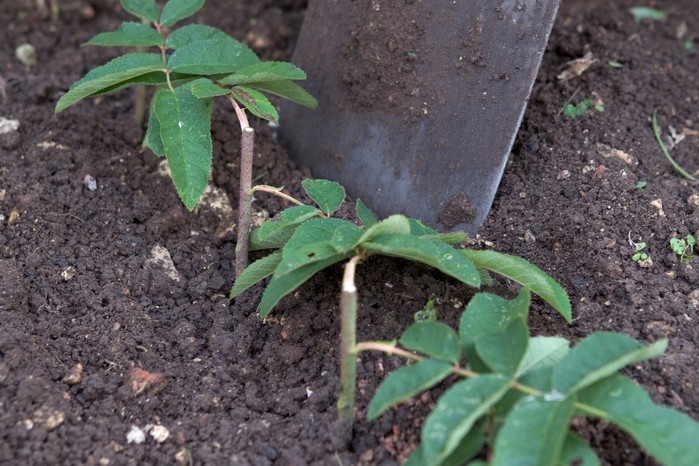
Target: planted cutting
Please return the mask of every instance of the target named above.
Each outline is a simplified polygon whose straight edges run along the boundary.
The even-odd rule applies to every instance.
[[[487,293],[479,293],[474,296],[461,316],[458,333],[445,324],[437,322],[418,322],[409,327],[398,342],[365,342],[358,345],[359,351],[376,350],[403,357],[412,363],[389,374],[378,388],[368,408],[367,419],[375,419],[391,407],[432,387],[451,376],[460,378],[439,399],[422,426],[422,442],[404,464],[410,466],[475,465],[598,466],[600,462],[594,450],[569,428],[574,417],[588,417],[614,424],[631,435],[646,452],[667,466],[693,466],[699,464],[699,424],[683,413],[655,404],[643,389],[619,371],[624,367],[662,355],[667,346],[667,339],[645,346],[621,333],[595,332],[571,348],[567,339],[556,337],[530,337],[527,320],[531,292],[525,286],[515,299],[509,300]]]
[[[356,323],[358,296],[355,280],[356,267],[373,255],[386,255],[424,263],[466,284],[477,288],[489,277],[486,271],[493,271],[530,289],[551,305],[570,323],[571,317],[571,306],[565,291],[545,273],[523,259],[491,251],[457,249],[452,245],[465,241],[466,235],[460,232],[441,234],[418,221],[401,215],[394,215],[379,221],[361,200],[357,200],[355,208],[361,227],[345,219],[331,218],[345,200],[345,189],[337,183],[325,180],[304,180],[303,188],[316,205],[297,205],[281,212],[278,219],[268,220],[250,234],[250,250],[273,249],[272,253],[253,263],[237,278],[231,291],[231,299],[271,275],[259,305],[259,313],[264,319],[282,298],[292,292],[320,271],[336,263],[346,262],[341,289],[341,376],[342,390],[338,403],[339,416],[352,421],[353,413],[358,347],[356,341]]]
[[[250,225],[250,199],[247,195],[252,186],[252,162],[254,146],[254,131],[250,126],[245,110],[260,118],[277,123],[279,114],[264,93],[272,94],[311,108],[317,105],[315,99],[293,81],[306,79],[305,73],[293,64],[284,62],[263,62],[245,45],[219,29],[199,24],[190,24],[171,31],[172,26],[196,13],[204,5],[204,0],[169,0],[161,9],[154,0],[121,0],[122,7],[142,22],[123,22],[116,31],[98,34],[85,44],[92,46],[129,46],[158,49],[155,53],[142,52],[128,53],[92,70],[74,84],[58,101],[55,109],[57,113],[86,98],[98,96],[133,86],[153,85],[157,88],[151,103],[147,130],[143,145],[159,156],[167,159],[172,179],[180,199],[190,211],[194,209],[207,185],[212,163],[211,112],[214,97],[223,97],[231,104],[241,128],[241,166],[236,269],[240,273],[247,264],[247,248]]]

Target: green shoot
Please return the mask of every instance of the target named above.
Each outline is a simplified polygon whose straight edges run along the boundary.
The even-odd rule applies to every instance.
[[[691,260],[696,244],[696,239],[693,235],[689,234],[684,238],[671,238],[669,242],[671,250],[680,257],[681,262],[686,262]]]
[[[640,23],[645,20],[652,21],[666,21],[668,14],[664,11],[659,9],[648,7],[641,7],[639,6],[630,8],[629,11],[633,17],[633,18],[636,23]]]
[[[605,107],[601,104],[595,104],[595,101],[591,98],[587,98],[582,101],[576,104],[571,103],[567,103],[563,108],[563,114],[567,117],[574,119],[579,117],[583,115],[591,108],[599,112],[605,112]]]
[[[699,183],[699,179],[698,179],[687,171],[675,161],[673,157],[671,156],[662,139],[656,116],[657,112],[658,111],[654,111],[651,118],[652,128],[656,141],[665,157],[669,161],[672,166],[679,174],[692,183],[695,184]]]

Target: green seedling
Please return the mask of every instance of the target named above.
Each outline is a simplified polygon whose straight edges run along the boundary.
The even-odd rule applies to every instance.
[[[426,303],[425,306],[414,314],[414,321],[438,321],[438,312],[436,307],[434,303],[434,298],[430,298]]]
[[[670,154],[662,139],[656,116],[657,111],[654,111],[651,118],[652,130],[657,143],[665,157],[676,171],[682,176],[693,184],[699,184],[699,179],[685,170],[682,166],[678,164]]]
[[[629,11],[633,17],[633,18],[636,23],[640,23],[645,20],[650,21],[666,21],[668,14],[664,11],[659,9],[648,7],[639,7],[630,7]]]
[[[543,336],[531,337],[527,322],[531,296],[526,286],[515,299],[509,300],[487,293],[478,293],[471,300],[461,317],[458,332],[441,322],[418,322],[411,325],[396,342],[364,342],[357,345],[358,351],[373,350],[404,358],[412,363],[390,373],[378,388],[368,407],[367,418],[372,421],[393,406],[448,379],[458,378],[442,395],[422,425],[422,442],[404,464],[410,466],[464,465],[599,465],[600,461],[592,448],[570,428],[573,417],[584,416],[614,424],[631,435],[646,452],[667,466],[694,466],[699,464],[699,423],[681,412],[655,404],[642,387],[620,372],[623,368],[663,354],[669,344],[665,338],[646,347],[623,333],[595,332],[572,346],[565,338]]]
[[[595,104],[594,100],[590,98],[587,98],[582,101],[576,104],[571,103],[567,103],[563,108],[563,114],[567,117],[574,119],[579,117],[583,115],[591,108],[599,112],[604,112],[605,110],[604,106],[600,104]]]
[[[647,242],[634,242],[631,237],[631,232],[629,232],[628,237],[628,242],[630,246],[635,250],[631,258],[633,262],[641,263],[641,264],[649,260],[650,256],[648,254],[646,250],[647,246]]]
[[[689,234],[684,238],[671,238],[669,243],[672,251],[680,257],[681,262],[686,262],[691,260],[696,244],[696,239],[693,235]]]
[[[635,184],[635,188],[638,189],[642,189],[646,187],[647,185],[647,181],[641,180],[640,180]]]
[[[571,306],[566,293],[555,281],[535,266],[520,258],[486,250],[457,249],[452,245],[463,242],[467,236],[461,232],[441,234],[418,221],[401,215],[394,215],[379,221],[361,200],[357,201],[355,208],[362,225],[358,226],[347,220],[331,217],[345,200],[345,189],[337,183],[325,180],[304,180],[303,188],[316,205],[296,205],[281,212],[278,219],[266,221],[250,235],[250,250],[271,249],[275,251],[250,265],[236,280],[231,291],[232,299],[259,281],[271,276],[257,309],[264,319],[283,297],[294,291],[318,272],[336,263],[345,262],[340,301],[341,321],[341,378],[342,390],[338,403],[338,411],[341,418],[352,420],[355,394],[357,353],[356,334],[356,322],[358,295],[355,280],[356,267],[373,255],[386,255],[424,263],[459,281],[476,288],[482,284],[482,270],[492,271],[529,288],[556,309],[567,321],[571,322]]]
[[[241,128],[241,168],[236,269],[240,274],[247,264],[247,246],[251,220],[250,199],[247,194],[251,189],[254,134],[247,117],[246,110],[257,117],[277,123],[279,115],[264,93],[276,95],[312,109],[317,105],[315,99],[292,81],[306,79],[305,73],[294,65],[284,62],[263,62],[248,47],[219,29],[199,24],[191,24],[172,30],[177,23],[195,14],[204,5],[204,0],[168,0],[161,9],[154,0],[121,0],[122,7],[142,22],[123,22],[116,31],[99,34],[84,44],[94,46],[128,46],[157,49],[156,53],[137,52],[125,54],[89,72],[69,89],[56,104],[57,113],[88,97],[93,97],[133,86],[152,85],[157,88],[151,103],[147,130],[143,145],[167,160],[176,191],[184,204],[190,211],[194,209],[207,185],[212,163],[211,113],[213,98],[222,97],[231,104]]]

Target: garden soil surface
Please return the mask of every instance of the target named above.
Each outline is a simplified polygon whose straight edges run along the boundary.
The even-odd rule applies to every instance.
[[[338,390],[339,266],[324,271],[282,301],[265,323],[256,314],[261,284],[233,304],[227,297],[233,276],[239,130],[231,109],[219,104],[213,114],[214,166],[208,194],[192,214],[183,207],[158,158],[139,146],[143,132],[133,122],[133,92],[127,91],[81,103],[56,116],[52,107],[74,80],[120,51],[79,47],[96,32],[112,30],[127,17],[113,0],[60,0],[61,14],[54,23],[37,0],[0,2],[0,117],[19,121],[19,130],[0,134],[0,465],[307,465],[400,464],[417,445],[422,421],[445,386],[392,409],[375,422],[365,421],[366,407],[379,382],[403,361],[380,354],[361,354],[356,419],[353,431],[335,417]],[[528,259],[558,280],[570,294],[575,319],[571,325],[538,299],[530,312],[532,334],[563,336],[576,341],[596,330],[621,331],[645,343],[669,338],[666,355],[626,370],[658,401],[699,419],[699,259],[682,262],[669,248],[669,239],[699,233],[699,190],[673,170],[655,142],[649,119],[656,110],[663,140],[676,160],[690,171],[699,169],[699,11],[695,0],[649,2],[669,13],[667,21],[635,23],[627,9],[639,1],[596,2],[564,0],[518,138],[492,210],[480,233],[481,244]],[[440,319],[455,323],[473,291],[429,268],[393,259],[373,258],[359,268],[359,340],[395,339],[430,298],[435,301]],[[303,17],[303,0],[210,0],[198,18],[245,41],[265,59],[289,60]],[[255,177],[301,198],[300,181],[312,173],[294,164],[269,125],[256,121]],[[608,424],[578,419],[574,426],[612,466],[653,464],[626,435]],[[286,206],[279,199],[261,195],[254,204],[257,219],[273,216]],[[563,116],[563,106],[590,98],[603,107],[574,119]],[[27,42],[35,46],[38,63],[29,68],[15,58],[15,47]],[[590,52],[592,63],[582,74],[561,80],[559,74]],[[634,262],[631,241],[646,243],[647,262]],[[511,295],[517,288],[502,280],[497,290]],[[144,442],[128,442],[147,430]]]

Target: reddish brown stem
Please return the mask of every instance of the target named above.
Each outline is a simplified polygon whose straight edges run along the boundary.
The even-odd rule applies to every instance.
[[[239,194],[238,213],[237,242],[235,252],[235,262],[236,278],[239,277],[248,265],[248,245],[250,232],[252,209],[252,195],[251,191],[254,148],[254,130],[250,126],[242,128],[241,139],[241,156]]]

